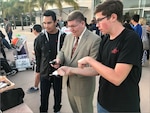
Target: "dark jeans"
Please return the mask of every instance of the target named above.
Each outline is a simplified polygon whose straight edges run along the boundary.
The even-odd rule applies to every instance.
[[[11,47],[7,40],[4,38],[2,40],[3,44],[6,48],[11,49]]]
[[[11,43],[12,36],[12,32],[8,32],[10,33],[7,33],[10,43]]]
[[[6,59],[6,54],[4,49],[2,45],[0,48],[0,50],[4,58]]]
[[[41,100],[40,113],[47,113],[48,111],[49,97],[50,91],[50,89],[53,85],[54,95],[54,107],[53,105],[54,112],[56,112],[60,111],[61,107],[61,103],[62,89],[62,77],[50,76],[52,77],[44,77],[46,78],[42,77],[40,78],[40,82],[41,96]]]
[[[150,50],[147,50],[147,60],[149,60],[149,57],[150,53],[149,52]]]
[[[0,58],[0,63],[2,67],[2,69],[4,69],[6,73],[8,73],[12,71],[12,69],[5,58]]]
[[[97,109],[98,113],[110,113],[105,109],[104,109],[98,102],[97,105]]]

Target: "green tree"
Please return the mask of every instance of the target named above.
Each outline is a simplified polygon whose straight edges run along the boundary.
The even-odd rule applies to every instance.
[[[25,13],[24,9],[25,5],[24,4],[25,2],[24,1],[16,0],[9,0],[11,1],[15,1],[13,7],[16,8],[16,13],[18,13],[18,17],[19,17],[21,22],[22,30],[24,30],[23,20],[23,16]]]
[[[41,7],[42,12],[44,12],[45,11],[47,6],[49,5],[54,6],[52,5],[56,5],[58,8],[60,16],[62,16],[62,10],[63,8],[62,3],[64,2],[74,7],[74,9],[79,9],[79,7],[78,3],[74,0],[37,0],[37,4],[38,2],[40,9]]]
[[[39,6],[37,4],[35,1],[36,0],[25,0],[25,4],[24,9],[27,15],[28,12],[29,14],[30,20],[30,24],[34,22],[32,22],[33,13],[34,11],[35,13],[34,8]]]
[[[23,0],[25,1],[21,0],[4,0],[6,1],[1,0],[0,1],[2,5],[1,5],[2,7],[1,8],[3,17],[6,17],[10,19],[10,18],[12,19],[15,26],[16,26],[15,22],[16,18],[15,20],[16,17],[20,18],[22,27],[22,29],[24,29],[23,26],[23,18],[24,14],[27,14],[28,13],[30,17],[30,23],[32,23],[31,19],[32,17],[32,13],[33,13],[35,8],[39,8],[41,11],[41,13],[45,11],[48,6],[51,5],[51,6],[56,5],[58,8],[60,16],[62,16],[62,11],[63,7],[62,4],[63,2],[68,4],[74,7],[74,9],[79,9],[79,7],[76,1],[74,0]]]
[[[14,0],[10,0],[12,1],[7,1],[3,2],[2,9],[2,13],[4,18],[5,17],[9,19],[12,19],[15,27],[16,29],[16,25],[15,18],[14,18],[16,14],[17,10],[15,7],[11,7],[17,2]]]

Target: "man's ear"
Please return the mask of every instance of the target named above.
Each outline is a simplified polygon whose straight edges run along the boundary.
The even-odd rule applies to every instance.
[[[111,21],[116,21],[117,20],[117,16],[114,12],[113,15],[112,13],[110,17]]]

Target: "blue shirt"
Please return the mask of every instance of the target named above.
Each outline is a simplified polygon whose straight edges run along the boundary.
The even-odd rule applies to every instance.
[[[142,33],[142,28],[140,24],[135,25],[137,26],[132,26],[135,32],[136,31],[137,32],[141,39]]]

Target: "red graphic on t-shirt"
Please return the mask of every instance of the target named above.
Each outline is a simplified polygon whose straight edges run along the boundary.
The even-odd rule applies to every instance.
[[[111,52],[111,53],[115,54],[119,52],[120,51],[116,48],[114,48]]]

